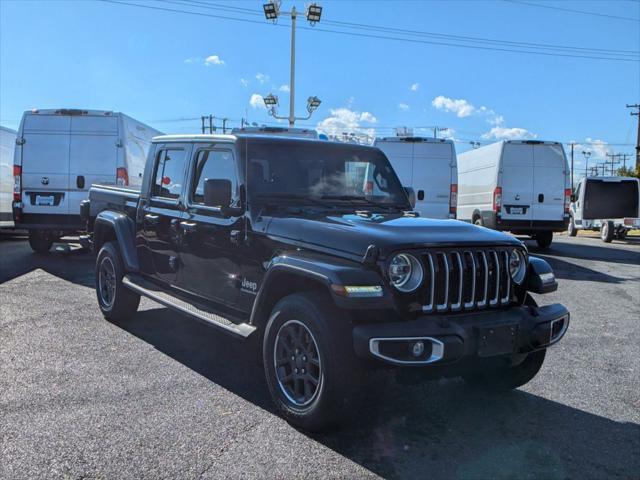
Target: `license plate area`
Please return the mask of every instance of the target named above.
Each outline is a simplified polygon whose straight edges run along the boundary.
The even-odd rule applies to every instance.
[[[519,207],[513,207],[510,209],[510,213],[512,214],[516,214],[519,215],[523,214],[523,208]]]
[[[499,325],[498,326],[484,327],[478,329],[479,334],[478,339],[478,356],[486,357],[514,353],[516,349],[517,342],[518,326],[517,324]]]
[[[55,197],[52,195],[36,195],[35,198],[35,205],[38,206],[54,206],[55,202]]]

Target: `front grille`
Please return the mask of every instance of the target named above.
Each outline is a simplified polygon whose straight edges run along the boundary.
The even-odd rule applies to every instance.
[[[467,249],[424,252],[421,256],[425,272],[424,283],[420,293],[422,300],[422,311],[426,313],[454,312],[504,306],[509,304],[512,286],[509,271],[509,258],[510,250],[499,248],[490,248],[486,249]]]

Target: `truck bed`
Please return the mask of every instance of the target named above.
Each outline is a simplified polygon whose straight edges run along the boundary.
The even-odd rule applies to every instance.
[[[89,191],[90,209],[90,218],[93,219],[102,211],[107,210],[119,211],[125,213],[132,218],[135,219],[138,202],[141,194],[138,190],[110,185],[97,185],[93,184]]]

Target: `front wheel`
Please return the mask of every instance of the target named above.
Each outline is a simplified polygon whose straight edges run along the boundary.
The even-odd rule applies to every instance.
[[[546,350],[539,350],[529,354],[520,362],[515,365],[513,363],[512,358],[503,358],[491,359],[476,366],[473,371],[464,375],[463,379],[470,385],[477,388],[493,390],[511,390],[519,387],[531,381],[537,374],[543,365],[546,353]]]
[[[553,239],[553,231],[544,231],[536,233],[535,238],[539,248],[544,249],[548,248],[551,244]]]
[[[47,253],[51,248],[53,244],[54,240],[54,236],[52,232],[45,230],[30,230],[28,239],[30,246],[34,252],[39,253]]]
[[[136,312],[140,301],[140,295],[125,287],[122,281],[124,274],[124,265],[117,246],[114,242],[107,242],[101,248],[96,261],[95,275],[96,283],[96,292],[99,306],[102,313],[105,318],[111,320],[121,320],[126,318]]]
[[[355,382],[355,359],[352,354],[350,329],[346,328],[349,322],[320,295],[311,293],[290,295],[280,300],[274,308],[266,328],[263,344],[263,359],[267,383],[273,400],[282,416],[293,425],[309,431],[317,431],[334,424],[346,414]]]
[[[610,243],[613,239],[615,231],[614,230],[614,225],[613,221],[606,221],[602,223],[600,235],[602,241],[606,243]]]

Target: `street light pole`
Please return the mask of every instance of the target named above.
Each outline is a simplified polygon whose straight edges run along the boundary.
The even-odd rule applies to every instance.
[[[295,6],[292,8],[291,15],[292,26],[291,29],[291,40],[290,81],[290,99],[289,126],[294,128],[295,118],[295,46],[295,38],[296,24],[297,12]]]

